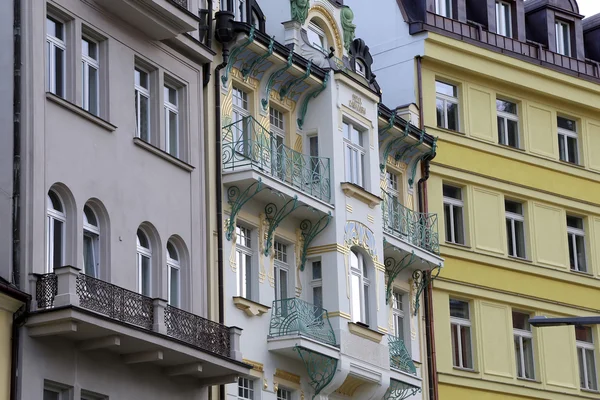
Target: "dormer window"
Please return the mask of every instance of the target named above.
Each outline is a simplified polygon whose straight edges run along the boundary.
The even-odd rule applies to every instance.
[[[570,28],[570,24],[564,21],[556,20],[555,24],[556,32],[556,52],[562,55],[571,57],[571,47]]]
[[[307,34],[309,42],[312,46],[321,50],[326,51],[327,47],[327,41],[326,36],[324,30],[315,23],[311,21],[308,25],[307,30]]]
[[[452,0],[435,0],[435,6],[436,14],[443,16],[443,17],[452,18]]]
[[[496,33],[500,35],[508,37],[512,37],[512,27],[511,4],[507,2],[503,1],[496,1]]]
[[[359,75],[363,77],[365,77],[366,72],[366,68],[363,62],[359,60],[355,60],[355,72]]]

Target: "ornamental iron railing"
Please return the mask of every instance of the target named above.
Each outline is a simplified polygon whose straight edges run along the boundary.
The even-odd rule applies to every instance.
[[[330,175],[330,159],[325,157],[313,157],[294,150],[283,144],[283,138],[271,133],[262,126],[253,117],[249,116],[225,126],[222,133],[223,143],[222,147],[223,159],[223,169],[231,171],[246,167],[250,167],[260,172],[270,176],[304,193],[330,203],[331,196]]]
[[[337,344],[335,334],[328,317],[327,310],[297,298],[288,298],[290,299],[277,300],[273,302],[269,331],[269,337],[278,337],[295,334],[308,337],[329,345],[336,346]]]
[[[140,294],[92,277],[84,274],[78,274],[76,284],[76,292],[79,298],[79,305],[84,308],[106,315],[114,319],[142,327],[146,329],[152,329],[154,319],[153,312],[154,310],[152,298]]]
[[[178,6],[187,10],[188,8],[188,0],[170,0],[171,3],[173,3]]]
[[[165,310],[164,320],[167,331],[167,335],[207,351],[227,357],[229,357],[231,348],[230,339],[230,331],[228,327],[218,323],[188,312],[172,306],[168,305]]]
[[[388,338],[388,342],[390,357],[390,366],[395,369],[406,372],[411,374],[416,375],[416,367],[413,361],[411,356],[406,347],[403,340],[395,336],[389,335]]]
[[[390,385],[384,396],[383,400],[404,400],[421,392],[421,388],[416,386],[411,385],[405,382],[398,381],[394,379],[390,379]]]
[[[382,206],[384,230],[388,233],[423,249],[438,255],[439,253],[438,214],[416,212],[406,207],[399,202],[397,197],[382,190],[383,201]]]
[[[54,299],[57,294],[58,290],[58,281],[57,276],[53,273],[47,273],[49,274],[38,275],[36,283],[36,295],[37,307],[41,309],[50,308],[54,307]]]

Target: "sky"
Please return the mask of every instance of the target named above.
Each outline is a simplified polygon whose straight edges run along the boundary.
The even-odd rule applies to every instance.
[[[587,17],[595,14],[600,13],[600,0],[578,0],[577,2],[579,6],[580,11],[580,15],[581,14]]]

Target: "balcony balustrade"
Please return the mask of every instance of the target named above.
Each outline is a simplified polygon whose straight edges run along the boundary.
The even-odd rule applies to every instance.
[[[329,203],[331,198],[330,171],[330,158],[309,156],[294,150],[283,144],[283,139],[271,133],[262,126],[253,117],[249,116],[223,127],[222,135],[223,170],[227,172],[250,168],[286,184],[303,193]]]
[[[403,340],[395,336],[389,335],[388,338],[388,343],[390,355],[390,367],[416,376],[416,366],[412,360],[411,356],[406,347]]]
[[[402,205],[395,196],[383,191],[382,196],[384,200],[382,203],[383,221],[384,231],[391,235],[396,237],[413,245],[435,254],[439,254],[439,245],[438,222],[437,214],[424,213],[416,212]]]

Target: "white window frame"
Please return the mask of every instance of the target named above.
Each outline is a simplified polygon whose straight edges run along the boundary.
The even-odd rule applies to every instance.
[[[598,385],[597,366],[595,371],[596,376],[593,377],[596,384],[596,388],[588,387],[587,383],[589,380],[588,374],[591,372],[587,370],[587,350],[591,350],[593,359],[593,365],[596,365],[596,351],[595,344],[593,340],[593,330],[592,333],[592,342],[582,341],[576,340],[576,345],[578,356],[582,358],[583,371],[581,371],[584,375],[585,387],[582,386],[581,389],[593,391],[598,391]]]
[[[574,254],[573,253],[574,264],[575,264],[571,270],[579,272],[588,272],[587,268],[588,264],[585,242],[585,228],[580,229],[575,227],[569,226],[567,221],[567,237],[569,241],[571,241]],[[584,256],[585,264],[581,269],[577,255],[578,252],[576,236],[582,237],[584,245],[583,252]],[[584,219],[580,217],[572,216],[568,216],[568,217],[580,219],[583,227],[584,225]]]
[[[150,78],[151,80],[151,75],[149,71],[136,65],[134,69],[134,77],[135,75],[135,70],[136,70],[147,75],[148,84],[148,88],[144,88],[143,86],[134,83],[135,96],[137,101],[136,114],[136,137],[149,142],[151,141],[151,109],[152,111],[151,102],[151,85]],[[142,137],[142,132],[140,131],[141,123],[141,97],[145,97],[147,100],[147,108],[148,106],[147,115],[148,119],[147,122],[148,132],[146,132],[147,138]]]
[[[285,286],[286,298],[290,298],[289,288],[290,288],[289,282],[290,278],[289,273],[290,270],[288,262],[288,250],[289,246],[279,241],[275,240],[273,244],[273,249],[275,261],[274,260],[275,278],[275,300],[286,300],[281,295],[282,288]],[[282,273],[285,273],[286,277],[285,281],[283,283],[281,277]]]
[[[519,348],[514,350],[518,351],[518,354],[515,354],[516,362],[518,362],[521,368],[523,375],[518,375],[518,369],[517,372],[517,377],[521,379],[530,380],[535,380],[536,374],[535,361],[535,357],[533,339],[533,332],[529,330],[518,329],[513,327],[513,334],[514,338],[518,340]],[[525,338],[531,340],[532,351],[531,352],[532,358],[531,362],[533,369],[532,373],[534,377],[530,378],[525,376],[525,367],[526,363],[525,358],[524,346],[523,344]],[[518,312],[524,314],[526,313]]]
[[[440,15],[447,18],[452,18],[452,0],[435,0],[435,10],[436,14]]]
[[[508,122],[509,120],[515,122],[517,127],[516,138],[516,148],[520,148],[520,127],[518,111],[518,107],[517,103],[507,100],[500,98],[496,99],[507,103],[514,104],[517,114],[512,113],[496,109],[497,117],[502,118],[502,122],[504,127],[504,135],[503,139],[504,143],[500,141],[500,144],[511,147],[509,143]]]
[[[327,45],[328,47],[327,38],[323,29],[314,22],[310,21],[307,26],[307,35],[310,45],[322,51],[328,52]],[[313,39],[312,34],[316,35],[319,39],[319,43],[315,43]]]
[[[555,20],[556,44],[556,52],[562,55],[566,56],[571,57],[571,39],[570,24],[567,22],[559,20]],[[565,40],[566,39],[567,47],[564,46]],[[567,34],[565,39],[564,34],[565,30]]]
[[[177,158],[180,158],[180,153],[181,135],[179,117],[179,89],[173,85],[165,84],[163,92],[171,90],[175,90],[175,99],[176,103],[171,103],[168,96],[164,96],[165,127],[165,132],[166,152]],[[176,126],[175,130],[176,142],[176,147],[174,153],[171,148],[171,130],[169,114],[171,113],[176,115]]]
[[[233,105],[232,122],[239,126],[234,129],[232,141],[236,142],[250,140],[248,129],[248,125],[246,124],[245,119],[250,116],[249,102],[250,95],[247,91],[235,86],[232,89],[232,101]],[[246,143],[244,147],[248,147],[251,144]],[[235,145],[236,150],[239,148]]]
[[[247,22],[246,19],[246,0],[233,0],[233,6],[234,20],[236,21],[243,22]]]
[[[442,80],[436,79],[436,82],[447,85],[452,86],[456,91],[457,95],[456,97],[437,92],[436,89],[436,101],[439,100],[443,102],[443,126],[440,128],[451,130],[456,132],[460,131],[460,106],[458,94],[459,93],[459,89],[457,85],[447,82]],[[456,130],[449,128],[448,119],[448,110],[447,103],[455,104],[457,109],[456,125]]]
[[[92,244],[93,268],[93,273],[92,277],[96,278],[98,277],[99,261],[99,249],[100,227],[91,223],[87,217],[85,211],[86,207],[93,215],[95,219],[97,224],[99,225],[99,221],[97,215],[92,208],[85,204],[83,215],[83,231],[84,239],[86,237],[90,238]],[[88,273],[85,269],[85,261],[84,264],[84,273]],[[85,244],[84,246],[84,253],[85,251]]]
[[[46,20],[50,19],[56,24],[61,24],[63,35],[66,39],[60,39],[47,33],[46,35],[47,57],[49,57],[46,70],[49,75],[46,83],[48,87],[47,90],[52,93],[63,98],[66,98],[66,55],[67,51],[66,38],[66,23],[63,21],[51,15],[47,15]],[[57,94],[56,71],[56,54],[55,49],[57,48],[62,50],[62,89],[62,95]]]
[[[239,379],[238,377],[238,394],[237,396],[238,400],[255,400],[254,391],[255,393],[254,384],[254,380],[247,378],[240,377]],[[245,396],[243,397],[239,395],[239,389],[247,390],[248,392],[248,397]]]
[[[181,256],[179,251],[176,245],[170,240],[167,244],[167,255],[166,253],[167,269],[168,303],[173,306],[180,308],[181,306]],[[175,303],[173,303],[172,298],[172,270],[177,270],[177,291],[176,296]],[[168,248],[169,245],[171,245],[175,253],[176,259],[172,258]]]
[[[319,307],[323,308],[323,304],[319,305],[316,304],[314,293],[315,293],[315,289],[320,288],[321,292],[321,303],[323,303],[323,283],[322,276],[323,272],[322,263],[320,259],[318,260],[313,260],[311,263],[311,280],[310,285],[312,289],[311,293],[312,299],[312,304]],[[315,278],[314,269],[317,262],[320,269],[321,274],[321,278]]]
[[[95,45],[97,60],[91,57],[82,53],[82,81],[83,85],[82,90],[82,107],[87,111],[95,115],[100,115],[100,60],[99,62],[100,54],[100,45],[97,41],[92,39],[88,36],[83,35],[81,40]],[[97,77],[96,82],[96,98],[97,110],[90,110],[90,97],[91,87],[89,77],[89,69],[91,68],[95,69]]]
[[[55,266],[53,265],[55,248],[54,241],[54,225],[56,220],[62,223],[61,230],[61,255],[60,259],[61,265],[65,263],[66,229],[66,212],[55,209],[52,205],[52,202],[49,194],[47,194],[47,206],[46,229],[46,273],[53,273]],[[63,210],[65,210],[65,204],[59,195],[54,191],[51,192],[55,195]]]
[[[404,306],[405,294],[398,290],[394,290],[392,294],[392,305],[393,323],[394,335],[398,338],[405,340],[404,333],[405,332],[404,325],[405,317]],[[400,307],[397,306],[400,305]]]
[[[462,236],[464,240],[466,237],[465,232],[465,223],[464,219],[465,215],[464,204],[464,200],[445,196],[443,196],[443,204],[448,206],[450,214],[450,225],[451,238],[446,237],[446,241],[452,243],[465,245],[464,241],[461,243],[456,240],[457,233],[458,233],[454,224],[454,208],[462,208],[462,217],[463,221],[462,226]],[[463,192],[462,188],[456,186],[443,184],[443,186],[447,186],[452,187],[460,191],[461,195],[461,199],[463,196]]]
[[[366,67],[364,63],[360,60],[356,59],[355,62],[355,72],[359,75],[363,77],[367,76],[366,75]]]
[[[575,126],[575,131],[559,127],[557,127],[558,132],[558,136],[559,142],[562,141],[563,147],[565,149],[564,160],[560,154],[560,145],[559,148],[559,160],[579,165],[580,163],[580,158],[579,143],[577,127],[577,121],[568,117],[559,116],[556,118],[562,118],[573,122]],[[575,139],[576,152],[575,150],[576,160],[570,160],[569,158],[568,137]]]
[[[496,30],[497,34],[507,37],[512,37],[512,4],[508,2],[504,1],[496,0]],[[508,10],[508,20],[506,20],[506,7]]]
[[[279,387],[277,390],[276,396],[277,400],[292,400],[293,393],[294,392],[286,388]]]
[[[251,280],[253,276],[252,265],[253,261],[252,236],[253,230],[244,226],[238,225],[236,227],[236,261],[241,256],[247,257],[250,261],[250,265],[238,265],[237,272],[237,295],[244,298],[251,299],[253,295],[252,286],[252,282],[248,278],[248,274]],[[245,235],[241,236],[240,232],[245,231]]]
[[[359,297],[360,309],[359,311],[352,309],[352,322],[360,322],[368,325],[370,320],[369,306],[370,307],[369,297],[370,279],[364,273],[368,268],[365,262],[363,254],[357,250],[351,249],[350,260],[350,278],[357,277],[359,284],[359,293],[354,293],[354,289],[352,288],[352,284],[350,285],[351,299],[355,299],[355,295]],[[358,265],[356,268],[352,263],[352,253],[356,255],[358,261]],[[352,306],[353,302],[351,302]]]
[[[357,185],[361,187],[365,188],[365,175],[367,174],[365,170],[366,165],[365,136],[365,131],[358,126],[351,122],[343,121],[343,130],[349,129],[351,133],[355,129],[359,135],[359,142],[357,143],[346,137],[346,133],[344,133],[344,138],[345,150],[344,154],[345,160],[345,177],[346,181]],[[350,153],[353,157],[348,157]],[[364,144],[360,144],[361,140]],[[350,132],[349,136],[352,136]]]
[[[505,219],[511,221],[511,234],[513,246],[513,249],[507,248],[509,256],[522,259],[526,259],[527,255],[527,246],[525,236],[525,223],[524,208],[524,204],[517,201],[507,200],[521,205],[521,207],[523,214],[519,214],[511,212],[505,210]],[[523,223],[523,248],[525,254],[521,257],[517,255],[517,243],[516,226],[515,221],[519,221]],[[509,243],[507,243],[508,248]]]
[[[467,304],[469,315],[469,319],[460,318],[458,317],[450,316],[451,329],[455,329],[456,331],[458,347],[458,365],[452,365],[455,367],[470,370],[474,369],[472,332],[472,324],[470,319],[471,311],[471,305],[469,302],[462,300],[457,300]],[[463,360],[462,341],[462,332],[460,328],[462,326],[469,327],[469,336],[470,334],[469,342],[471,346],[469,353],[471,357],[470,363],[473,367],[465,367],[465,360]],[[452,342],[452,347],[454,344]]]
[[[152,292],[152,250],[151,246],[152,246],[149,235],[142,229],[138,227],[138,230],[142,232],[148,242],[148,248],[142,246],[139,240],[138,234],[136,230],[136,249],[137,255],[138,289],[138,293],[147,296],[151,296]],[[150,293],[144,294],[142,284],[143,286],[143,264],[142,260],[144,257],[148,258],[149,272],[148,281],[149,289]]]
[[[386,171],[387,190],[388,194],[392,195],[394,197],[399,199],[399,180],[398,175],[395,171],[388,169]]]

